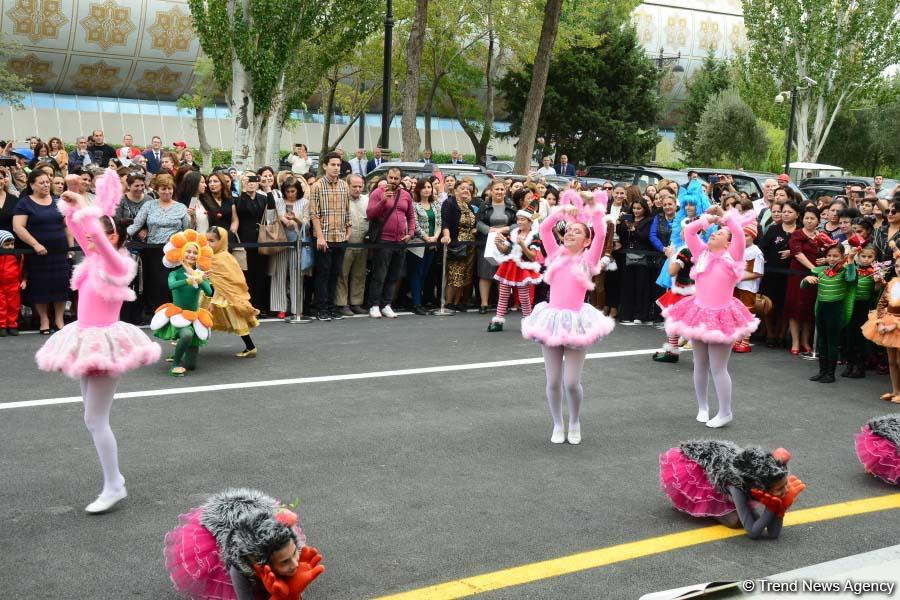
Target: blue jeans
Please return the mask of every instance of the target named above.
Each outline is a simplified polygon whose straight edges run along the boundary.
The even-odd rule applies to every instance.
[[[407,255],[407,262],[409,285],[412,297],[413,306],[422,306],[422,296],[424,283],[435,255],[435,251],[429,248],[425,250],[423,257],[421,259],[410,251]]]

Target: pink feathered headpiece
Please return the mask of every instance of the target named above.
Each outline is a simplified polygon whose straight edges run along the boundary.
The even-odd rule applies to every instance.
[[[104,215],[112,217],[115,213],[116,209],[122,198],[122,188],[120,178],[115,170],[108,168],[98,180],[96,184],[96,192],[93,206],[98,206]]]
[[[579,192],[570,188],[563,192],[560,197],[559,206],[569,205],[574,206],[579,210],[575,220],[588,226],[591,226],[593,222],[592,215],[596,212],[606,213],[608,201],[608,197],[605,191],[599,188],[595,189],[594,193],[586,192]]]

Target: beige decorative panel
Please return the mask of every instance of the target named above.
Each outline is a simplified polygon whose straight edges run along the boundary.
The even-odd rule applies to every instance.
[[[149,99],[174,100],[187,91],[200,48],[191,26],[190,11],[186,0],[0,0],[0,28],[6,37],[22,46],[21,56],[11,59],[8,64],[14,71],[32,75],[35,91],[85,95],[136,97]]]

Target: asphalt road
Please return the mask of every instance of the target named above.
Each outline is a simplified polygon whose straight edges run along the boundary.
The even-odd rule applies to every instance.
[[[2,598],[175,598],[160,554],[165,532],[177,524],[177,516],[227,486],[254,486],[286,501],[299,499],[302,524],[310,542],[322,550],[327,571],[304,595],[305,600],[374,597],[550,558],[709,525],[674,512],[658,487],[657,455],[680,441],[713,433],[696,422],[689,352],[678,365],[655,364],[646,356],[605,357],[586,363],[582,446],[552,446],[541,364],[123,399],[114,406],[113,423],[130,497],[110,515],[87,516],[82,509],[99,491],[100,469],[77,403],[0,410],[0,553],[6,566],[0,573]],[[241,341],[219,333],[201,353],[199,370],[182,380],[168,377],[163,362],[126,376],[119,391],[151,390],[540,357],[539,346],[521,339],[515,315],[503,333],[486,334],[487,318],[472,313],[445,318],[407,317],[394,321],[359,318],[297,326],[268,322],[253,334],[261,353],[255,361],[232,358]],[[806,381],[815,365],[759,346],[751,354],[732,357],[736,420],[714,437],[767,447],[785,446],[794,452],[792,468],[809,486],[797,504],[798,509],[896,492],[863,473],[852,450],[852,436],[868,418],[891,411],[877,396],[888,388],[884,375],[826,386]],[[638,598],[642,593],[710,580],[758,577],[896,544],[900,513],[889,511],[788,528],[777,542],[754,542],[744,537],[706,544],[485,594],[483,598]],[[37,371],[32,358],[42,339],[31,335],[0,341],[4,365],[3,402],[78,395],[78,382]],[[661,331],[645,326],[620,328],[592,350],[598,352],[650,349],[663,342]]]

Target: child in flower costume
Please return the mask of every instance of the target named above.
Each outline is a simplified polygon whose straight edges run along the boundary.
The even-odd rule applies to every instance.
[[[157,309],[151,321],[151,329],[157,338],[177,341],[175,351],[171,360],[175,363],[169,373],[174,376],[183,377],[186,371],[196,369],[198,349],[206,345],[213,322],[212,315],[204,309],[199,308],[201,291],[211,297],[214,291],[205,272],[211,270],[213,252],[206,237],[189,228],[172,236],[164,249],[163,264],[168,268],[175,268],[168,276],[168,285],[173,295],[173,303],[166,303]]]

